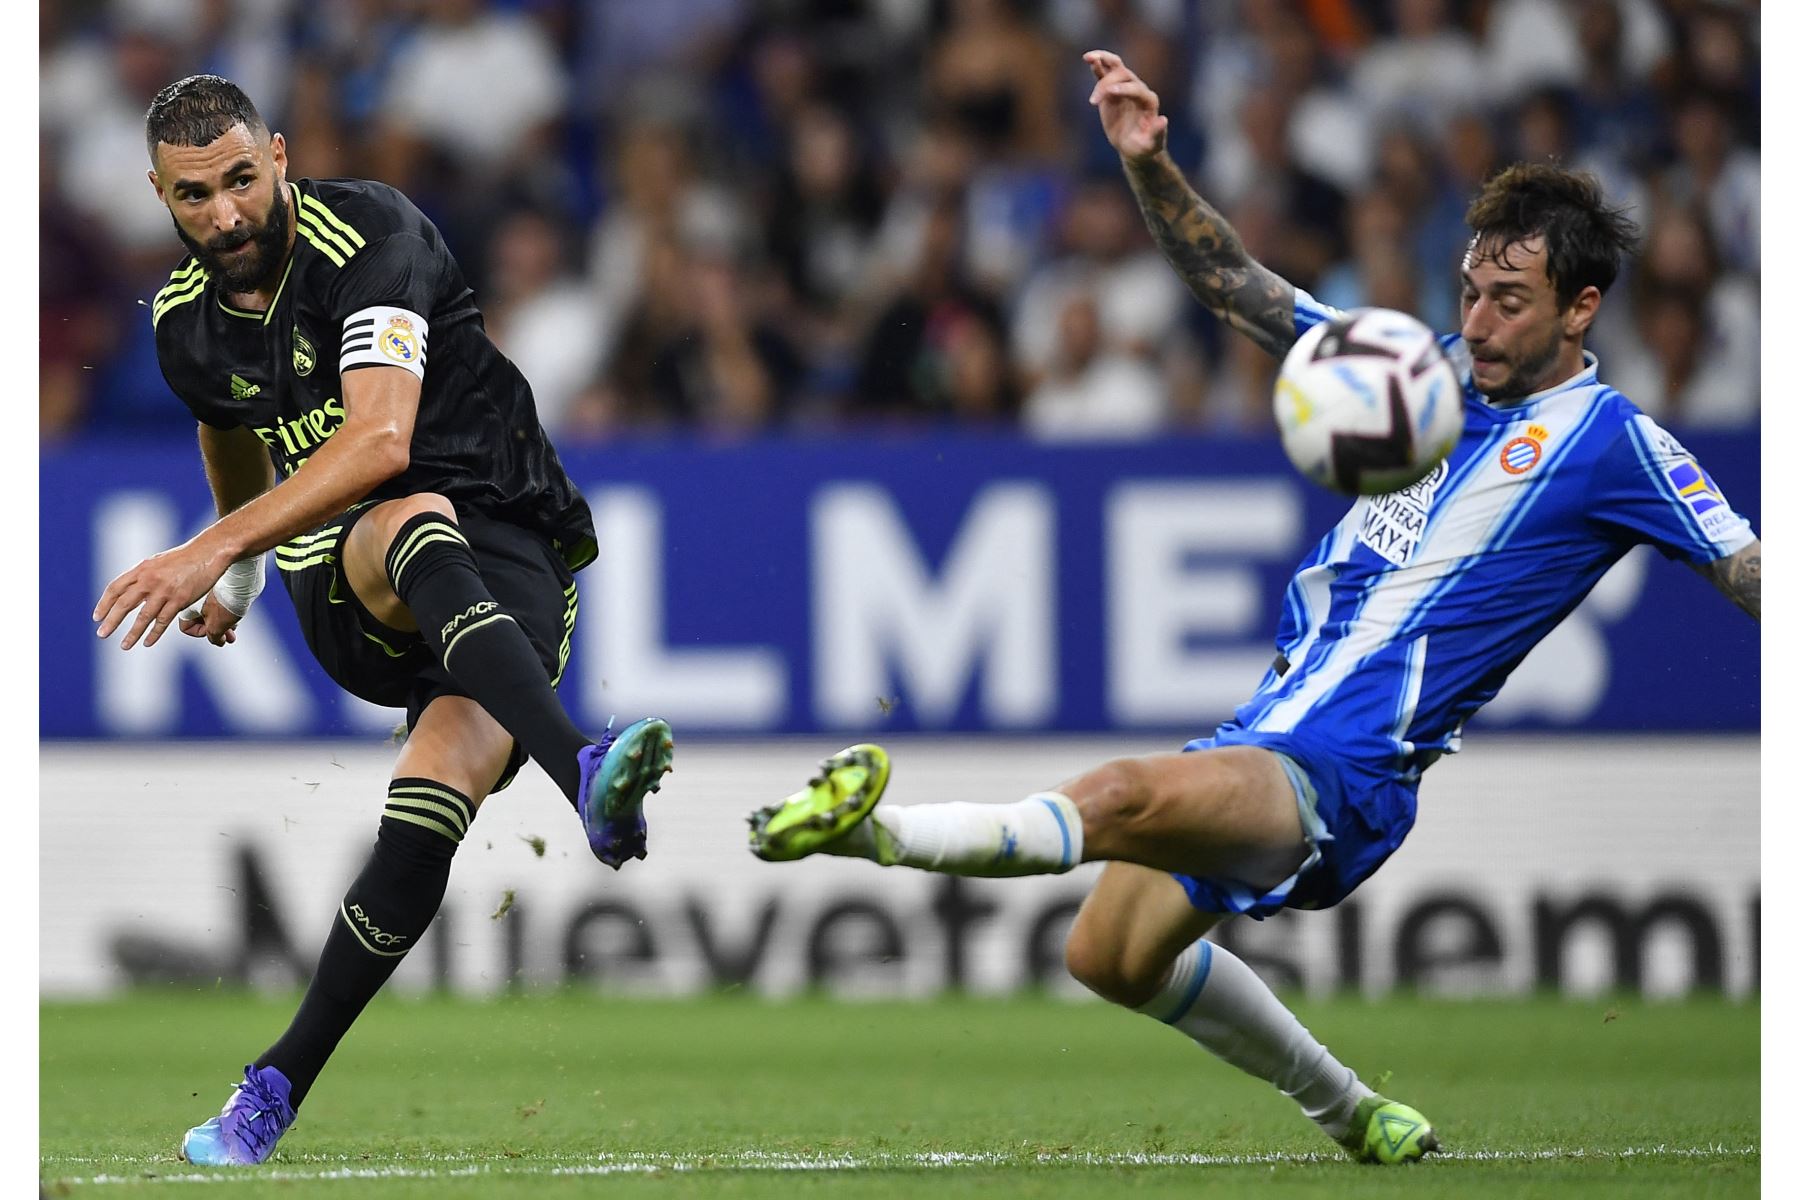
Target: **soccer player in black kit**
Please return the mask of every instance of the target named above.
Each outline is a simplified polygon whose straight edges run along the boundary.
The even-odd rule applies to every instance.
[[[378,705],[406,708],[408,725],[371,855],[336,914],[312,982],[289,1029],[251,1065],[221,1112],[185,1135],[183,1157],[207,1165],[250,1165],[267,1159],[339,1040],[427,927],[442,902],[453,855],[486,795],[506,785],[529,755],[574,805],[596,857],[614,868],[646,852],[642,803],[673,763],[668,724],[650,717],[596,743],[575,728],[554,692],[567,659],[576,608],[573,574],[596,556],[591,514],[540,426],[526,379],[490,342],[459,267],[430,221],[397,190],[369,180],[288,180],[286,147],[239,88],[219,76],[194,75],[159,92],[145,117],[151,181],[190,253],[151,304],[163,376],[199,422],[199,448],[220,518],[193,539],[135,565],[108,584],[93,613],[103,639],[128,624],[120,646],[153,645],[171,624],[223,647],[262,583],[264,552],[272,549],[311,651],[338,685]]]

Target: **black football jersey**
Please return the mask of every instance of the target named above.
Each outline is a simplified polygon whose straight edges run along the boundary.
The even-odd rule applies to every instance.
[[[421,377],[422,389],[407,469],[369,494],[376,501],[435,491],[487,515],[536,530],[552,540],[572,570],[586,565],[596,555],[591,510],[566,474],[539,420],[528,382],[490,340],[461,270],[432,223],[401,192],[377,182],[349,179],[290,181],[288,197],[298,237],[273,302],[265,314],[231,308],[217,281],[190,255],[151,304],[158,358],[166,382],[200,421],[220,429],[247,425],[265,442],[280,477],[291,476],[344,422],[342,375],[367,365],[399,366]]]

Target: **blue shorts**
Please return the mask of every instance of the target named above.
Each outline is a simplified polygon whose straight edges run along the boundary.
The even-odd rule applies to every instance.
[[[1241,913],[1259,920],[1284,908],[1312,910],[1332,907],[1347,897],[1397,849],[1415,822],[1417,781],[1348,761],[1303,736],[1224,728],[1210,738],[1197,739],[1184,745],[1184,751],[1200,751],[1228,745],[1256,745],[1274,752],[1293,786],[1310,855],[1291,877],[1269,889],[1229,879],[1175,874],[1196,910],[1212,913]]]

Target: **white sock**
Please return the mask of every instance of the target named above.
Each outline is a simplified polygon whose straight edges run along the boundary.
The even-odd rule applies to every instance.
[[[1357,1104],[1373,1092],[1327,1050],[1278,999],[1252,969],[1228,951],[1203,939],[1178,955],[1165,988],[1138,1011],[1169,1024],[1227,1062],[1272,1084],[1295,1101],[1329,1136],[1339,1137],[1347,1130]]]
[[[1080,813],[1073,801],[1060,793],[1044,792],[1009,805],[959,802],[904,806],[879,806],[865,821],[825,849],[829,853],[866,858],[943,873],[985,877],[1003,877],[1065,872],[1081,862],[1083,840]],[[884,855],[881,842],[886,840],[889,853]]]

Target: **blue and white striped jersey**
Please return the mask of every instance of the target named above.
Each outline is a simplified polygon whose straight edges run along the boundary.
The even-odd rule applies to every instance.
[[[1594,355],[1577,376],[1509,407],[1490,406],[1473,387],[1469,354],[1459,334],[1439,338],[1464,381],[1465,430],[1455,449],[1431,475],[1400,492],[1360,499],[1303,562],[1286,592],[1277,645],[1287,669],[1271,670],[1226,728],[1305,737],[1372,768],[1412,775],[1457,746],[1461,724],[1492,697],[1531,648],[1565,617],[1624,553],[1642,542],[1692,564],[1713,561],[1751,545],[1756,535],[1688,451],[1620,393],[1598,381]],[[1296,289],[1296,333],[1339,314]]]

